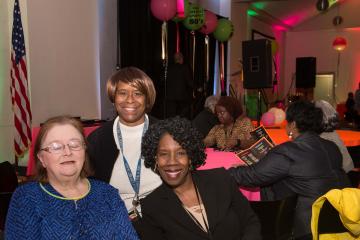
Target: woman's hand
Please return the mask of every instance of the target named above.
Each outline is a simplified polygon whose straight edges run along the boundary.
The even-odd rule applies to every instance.
[[[236,139],[228,139],[225,144],[225,149],[232,149],[238,147],[238,140]]]

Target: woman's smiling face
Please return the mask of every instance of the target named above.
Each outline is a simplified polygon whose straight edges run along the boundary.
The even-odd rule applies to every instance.
[[[165,133],[161,138],[158,145],[157,153],[156,158],[157,168],[161,177],[167,184],[173,188],[177,188],[186,182],[186,181],[191,180],[190,170],[190,160],[185,149],[181,147],[179,143],[173,139],[172,135]]]
[[[121,123],[128,126],[136,126],[144,122],[145,118],[146,98],[144,94],[136,88],[128,84],[123,82],[119,82],[117,86],[114,103]]]

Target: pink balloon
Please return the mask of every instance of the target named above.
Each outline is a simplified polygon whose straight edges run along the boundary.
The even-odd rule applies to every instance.
[[[216,30],[218,19],[217,21],[217,17],[213,12],[206,10],[205,13],[205,21],[204,25],[198,30],[204,34],[209,34]]]
[[[273,113],[271,112],[267,112],[263,114],[261,118],[261,122],[262,122],[264,126],[270,126],[274,125],[275,119],[275,117]]]
[[[282,109],[274,107],[268,110],[270,111],[267,111],[273,113],[273,114],[275,118],[274,123],[276,124],[280,124],[285,120],[286,116],[285,112]]]
[[[162,21],[167,21],[171,19],[176,15],[177,9],[177,1],[175,0],[151,0],[151,4],[150,6],[153,16]]]

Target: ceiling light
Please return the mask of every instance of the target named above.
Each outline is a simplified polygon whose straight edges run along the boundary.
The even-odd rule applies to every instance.
[[[316,4],[316,7],[318,11],[324,11],[328,9],[329,5],[329,4],[328,0],[318,0]]]

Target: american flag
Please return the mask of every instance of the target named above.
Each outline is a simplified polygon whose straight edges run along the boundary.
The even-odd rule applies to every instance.
[[[11,86],[10,88],[14,117],[15,132],[14,137],[14,148],[16,156],[22,156],[28,148],[31,142],[31,122],[32,116],[30,106],[27,74],[26,61],[26,55],[24,37],[21,19],[19,1],[15,0],[14,7],[13,17],[12,40],[11,63],[12,64],[11,71]]]

